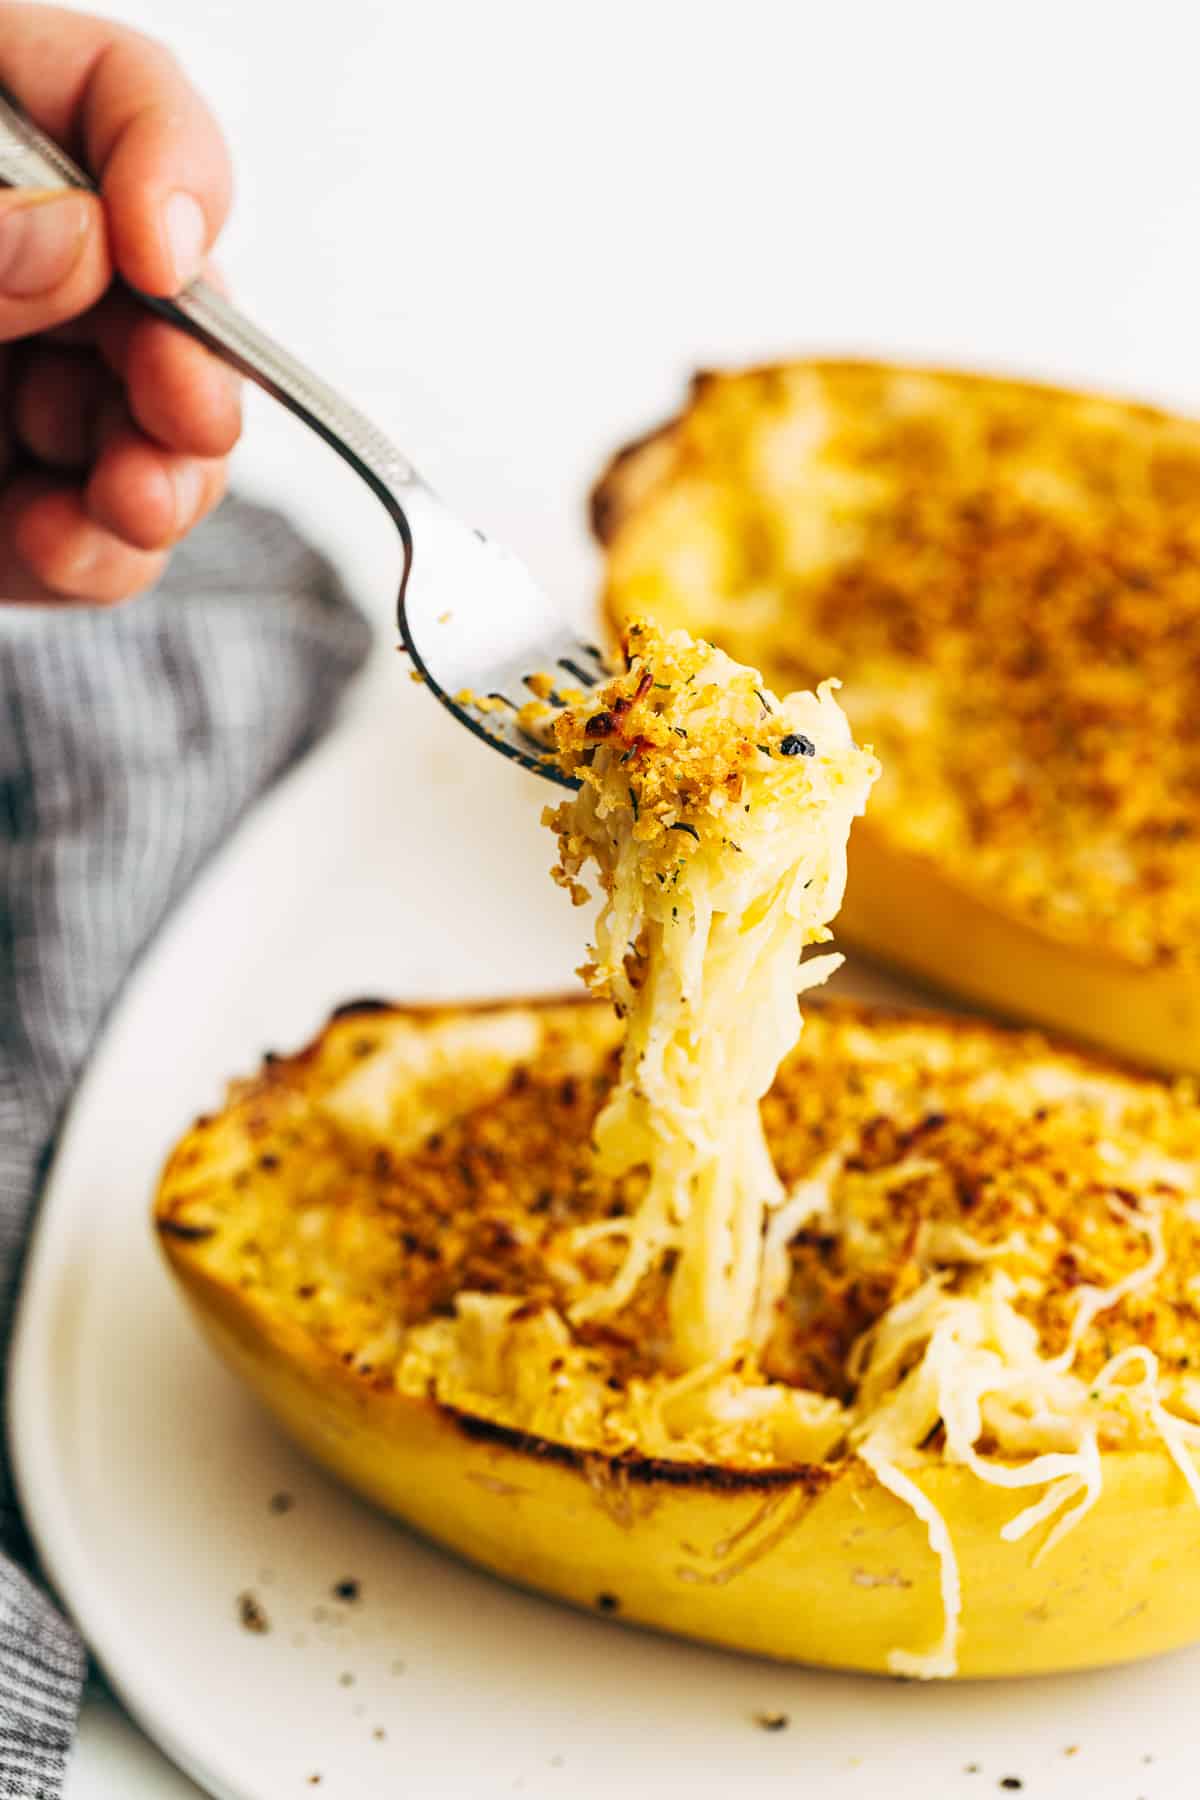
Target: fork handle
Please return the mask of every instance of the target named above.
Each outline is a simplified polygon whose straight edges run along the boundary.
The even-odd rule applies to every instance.
[[[127,289],[141,304],[195,338],[274,397],[318,433],[371,486],[400,527],[407,545],[409,532],[402,505],[404,491],[426,486],[406,457],[366,417],[251,322],[210,285],[198,279],[174,299],[166,299]],[[19,189],[99,191],[94,183],[65,152],[34,124],[6,90],[0,88],[0,186]]]

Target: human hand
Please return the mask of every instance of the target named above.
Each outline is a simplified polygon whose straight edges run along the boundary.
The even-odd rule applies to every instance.
[[[154,296],[175,294],[199,272],[229,210],[232,172],[218,126],[169,53],[148,38],[117,24],[55,7],[0,3],[0,79],[40,126],[92,172],[102,196],[0,190],[0,600],[112,603],[140,591],[158,578],[172,546],[214,506],[223,492],[226,459],[240,432],[238,378],[208,351],[112,288],[115,274]]]

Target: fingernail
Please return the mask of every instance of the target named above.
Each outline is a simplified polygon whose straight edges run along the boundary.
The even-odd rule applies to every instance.
[[[23,197],[20,204],[7,207],[0,213],[0,292],[17,299],[32,298],[56,288],[70,275],[82,252],[90,218],[90,205],[83,195],[51,193]]]
[[[195,521],[203,501],[204,473],[199,464],[193,461],[185,461],[176,465],[172,472],[175,510],[175,531],[179,534],[186,532]]]
[[[207,221],[197,199],[185,192],[177,191],[166,200],[163,215],[164,229],[177,285],[181,288],[189,283],[200,270],[207,245]]]

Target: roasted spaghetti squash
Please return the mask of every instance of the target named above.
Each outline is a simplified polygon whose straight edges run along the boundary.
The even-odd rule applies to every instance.
[[[762,1108],[766,1141],[787,1196],[767,1246],[780,1294],[764,1343],[700,1371],[670,1367],[667,1266],[656,1267],[620,1315],[571,1325],[572,1307],[620,1271],[619,1242],[593,1229],[630,1214],[644,1193],[645,1174],[596,1179],[591,1134],[620,1073],[620,1027],[604,1004],[425,1009],[351,1006],[299,1055],[272,1060],[179,1143],[161,1181],[155,1222],[170,1263],[214,1343],[300,1444],[364,1495],[452,1548],[515,1581],[621,1618],[777,1657],[872,1671],[1009,1675],[1107,1663],[1167,1649],[1200,1634],[1200,1530],[1193,1461],[1200,1417],[1200,1119],[1192,1090],[1128,1074],[986,1025],[815,1006]]]
[[[821,1011],[800,1031],[796,994],[829,970],[800,953],[824,937],[842,888],[847,834],[876,772],[828,690],[780,699],[707,643],[630,631],[622,673],[558,719],[555,750],[579,791],[549,815],[559,843],[558,879],[578,898],[584,871],[597,871],[603,904],[585,979],[616,1004],[435,1010],[349,1008],[300,1056],[274,1061],[183,1141],[163,1176],[156,1221],[170,1260],[219,1346],[301,1441],[362,1491],[444,1541],[514,1579],[631,1619],[779,1656],[916,1676],[1028,1672],[1144,1655],[1200,1631],[1200,1362],[1200,1296],[1196,1295],[1200,1121],[1194,1090],[1138,1077],[981,1026]]]

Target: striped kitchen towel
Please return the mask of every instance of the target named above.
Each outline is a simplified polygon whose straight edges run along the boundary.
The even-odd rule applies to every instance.
[[[272,512],[230,499],[176,554],[167,575],[152,594],[115,611],[0,608],[0,1365],[2,1369],[32,1210],[65,1104],[113,998],[138,954],[210,852],[223,841],[240,814],[326,729],[344,685],[366,655],[369,634],[331,567]],[[53,1800],[60,1792],[85,1672],[84,1647],[30,1570],[29,1550],[0,1453],[0,1800]]]

